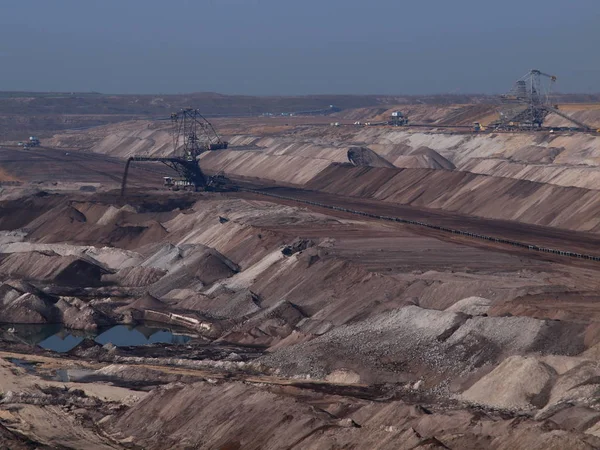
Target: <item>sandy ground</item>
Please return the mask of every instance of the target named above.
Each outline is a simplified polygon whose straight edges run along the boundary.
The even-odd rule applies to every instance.
[[[0,148],[1,168],[23,184],[2,186],[0,202],[0,297],[2,321],[60,322],[81,330],[150,319],[185,328],[194,338],[185,346],[154,345],[137,348],[102,347],[89,340],[62,357],[27,346],[3,331],[0,358],[0,442],[9,448],[222,448],[598,448],[598,350],[600,343],[597,264],[529,251],[250,193],[177,193],[160,191],[162,167],[143,167],[132,172],[132,188],[124,199],[117,194],[124,158],[137,151],[159,155],[169,147],[163,126],[137,123],[90,131],[91,151]],[[495,177],[463,171],[477,158],[487,158],[510,142],[503,155],[544,171],[555,162],[532,161],[531,140],[565,149],[551,157],[572,167],[582,135],[475,137],[466,135],[310,125],[307,119],[286,122],[250,119],[232,140],[238,148],[200,158],[210,168],[223,167],[245,185],[291,197],[385,215],[393,215],[556,248],[593,253],[600,248],[594,222],[595,190],[548,183],[533,176]],[[407,169],[337,166],[348,159],[345,141],[357,139],[388,161],[419,161],[440,167]],[[558,189],[568,190],[563,199],[580,197],[576,215],[562,221],[543,205]],[[378,194],[399,185],[382,186],[384,170],[401,183],[409,179],[415,201],[402,201],[399,188],[385,198]],[[467,121],[490,112],[484,108],[459,108],[439,117]],[[591,174],[595,169],[596,137],[588,136],[582,156]],[[54,379],[60,369],[87,374],[67,383]],[[513,182],[500,197],[493,187]],[[471,181],[451,185],[448,180],[463,176]],[[587,216],[583,226],[569,225]],[[33,364],[14,364],[13,357]],[[235,126],[223,119],[221,128]]]

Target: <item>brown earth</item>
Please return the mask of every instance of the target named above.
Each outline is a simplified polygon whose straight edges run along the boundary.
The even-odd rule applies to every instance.
[[[223,170],[244,187],[254,187],[258,192],[180,193],[158,190],[163,172],[150,166],[132,171],[133,187],[123,199],[117,194],[124,158],[134,153],[164,155],[170,151],[164,124],[128,123],[82,133],[76,140],[57,135],[57,142],[90,142],[89,151],[1,149],[2,167],[24,183],[20,186],[4,186],[0,196],[0,300],[7,322],[61,323],[84,331],[113,324],[134,324],[149,319],[184,328],[193,338],[185,346],[155,345],[138,348],[101,347],[88,339],[65,356],[28,346],[13,333],[2,330],[0,436],[10,446],[121,448],[598,448],[600,413],[597,402],[599,367],[598,263],[567,258],[310,205],[292,199],[405,218],[567,250],[597,253],[596,192],[589,179],[573,182],[578,158],[585,158],[585,171],[595,174],[596,136],[582,134],[481,136],[361,127],[310,126],[304,118],[274,127],[270,118],[246,120],[244,132],[231,136],[232,150],[204,154],[199,163],[209,171]],[[467,172],[477,158],[493,156],[528,166],[531,171],[518,177]],[[558,160],[569,173],[560,185],[541,179],[534,173],[554,168]],[[447,118],[469,121],[487,108],[446,108]],[[349,147],[369,147],[362,167],[348,165]],[[60,368],[70,370],[71,382],[52,381]],[[436,168],[400,168],[401,162],[413,161]],[[369,167],[384,159],[396,167]],[[266,196],[260,193],[283,195],[293,200]],[[237,123],[222,121],[231,130]]]

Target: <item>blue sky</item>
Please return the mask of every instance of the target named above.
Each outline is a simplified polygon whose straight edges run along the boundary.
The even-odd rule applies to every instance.
[[[563,92],[600,92],[600,2],[596,0],[506,0],[499,2],[464,0],[369,0],[307,0],[299,1],[279,0],[0,0],[0,90],[75,91],[96,91],[108,93],[176,93],[210,91],[232,94],[266,95],[313,94],[373,94],[496,93],[509,89],[513,81],[534,67],[559,76],[557,89]]]

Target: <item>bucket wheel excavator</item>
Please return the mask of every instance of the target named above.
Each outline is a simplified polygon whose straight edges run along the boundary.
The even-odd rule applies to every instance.
[[[592,131],[591,127],[573,118],[559,110],[557,106],[551,103],[551,95],[554,84],[558,77],[533,69],[515,83],[510,92],[501,96],[501,105],[499,111],[499,120],[491,125],[498,129],[509,129],[526,130],[541,129],[546,117],[551,113],[559,115],[574,124],[580,131]]]
[[[219,191],[230,189],[230,181],[221,174],[213,176],[208,176],[201,170],[198,159],[201,154],[210,151],[224,150],[228,148],[228,142],[224,141],[209,121],[196,109],[187,108],[170,115],[173,143],[173,155],[169,157],[133,156],[127,160],[121,186],[121,195],[123,196],[125,192],[129,168],[132,162],[160,162],[172,169],[178,174],[180,178],[164,177],[164,185],[172,190]]]

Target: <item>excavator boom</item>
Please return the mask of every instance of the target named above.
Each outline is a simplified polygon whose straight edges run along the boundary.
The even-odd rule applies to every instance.
[[[588,131],[593,131],[592,127],[589,126],[584,123],[573,118],[554,107],[550,106],[546,106],[544,107],[549,113],[553,113],[556,114],[577,125],[578,125],[578,127]]]

